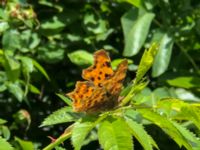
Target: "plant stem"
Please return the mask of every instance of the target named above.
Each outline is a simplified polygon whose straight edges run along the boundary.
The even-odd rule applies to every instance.
[[[71,131],[66,133],[65,133],[58,138],[53,142],[44,148],[43,150],[51,150],[55,147],[59,145],[61,143],[68,139],[71,135]]]

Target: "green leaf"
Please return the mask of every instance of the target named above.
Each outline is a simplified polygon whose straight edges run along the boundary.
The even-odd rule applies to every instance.
[[[57,93],[56,95],[61,99],[67,104],[70,106],[72,106],[72,101],[68,98],[67,97]]]
[[[34,65],[45,77],[49,82],[50,79],[46,71],[45,70],[36,60],[32,59]]]
[[[193,88],[200,88],[200,78],[192,76],[184,77],[180,77],[182,76],[178,77],[173,79],[167,80],[167,83],[171,85],[172,86],[180,87],[188,89]]]
[[[162,112],[165,113],[168,117],[181,121],[186,121],[184,120],[192,121],[196,126],[196,127],[200,129],[200,112],[199,107],[200,109],[200,105],[199,103],[189,104],[191,103],[186,103],[183,101],[179,99],[170,98],[167,98],[163,99],[158,102],[156,107],[165,111]]]
[[[23,150],[34,150],[34,146],[32,142],[30,141],[26,141],[21,139],[17,137],[15,137],[15,139],[20,145],[22,149]]]
[[[68,54],[68,56],[72,63],[73,63],[80,66],[83,65],[91,65],[93,62],[93,55],[86,51],[82,50],[79,50],[75,51],[71,53]]]
[[[142,146],[143,146],[144,150],[153,150],[153,149],[152,145],[156,142],[154,141],[152,144],[152,140],[153,140],[150,135],[147,134],[149,133],[147,133],[142,125],[143,124],[139,124],[131,119],[128,119],[127,117],[126,121],[129,126],[131,130],[132,135],[139,141]],[[158,149],[158,147],[159,146],[155,145],[154,146]]]
[[[29,84],[29,89],[32,93],[36,94],[40,94],[40,90],[38,88],[31,84]]]
[[[21,48],[20,41],[20,33],[16,30],[7,30],[3,35],[2,41],[3,49],[12,50],[19,49]]]
[[[94,126],[92,122],[85,122],[81,123],[77,122],[77,124],[76,122],[72,131],[72,138],[71,136],[72,143],[75,149],[76,150],[80,150],[84,140],[89,133],[92,129]]]
[[[48,42],[39,47],[38,48],[38,57],[39,59],[45,61],[43,62],[52,63],[56,63],[62,61],[64,59],[65,47],[62,43],[54,42],[48,41]]]
[[[31,58],[24,56],[20,56],[20,58],[19,58],[22,62],[23,72],[31,73],[32,72],[34,68],[33,63]]]
[[[152,66],[154,59],[155,56],[157,52],[157,48],[158,48],[157,44],[154,43],[148,50],[144,50],[146,51],[144,52],[139,64],[138,70],[136,74],[135,83],[138,83],[143,77],[150,68]]]
[[[118,119],[111,122],[107,120],[103,121],[100,125],[98,131],[98,133],[99,141],[103,149],[108,150],[126,150],[133,149],[133,143],[131,133],[130,133],[127,125],[124,120],[120,119]]]
[[[5,60],[4,67],[6,71],[7,76],[9,80],[14,82],[15,81],[19,78],[20,74],[20,64],[14,57],[12,53],[14,52],[8,51],[4,51],[4,56]]]
[[[112,68],[115,70],[117,67],[124,59],[116,59],[112,61],[111,64]],[[128,64],[132,64],[134,62],[130,59],[126,59],[128,62]]]
[[[177,98],[187,101],[189,101],[200,102],[200,97],[197,97],[199,96],[194,93],[194,92],[180,88],[176,88],[178,89],[172,89],[175,94]]]
[[[137,20],[135,22],[133,19],[132,24],[130,23],[131,19],[130,17],[131,15],[135,18],[136,13],[135,15],[134,11],[127,12],[132,14],[126,14],[122,17],[121,22],[122,20],[122,25],[124,34],[125,42],[125,46],[124,50],[123,55],[129,57],[137,54],[141,48],[145,41],[147,37],[148,32],[152,21],[155,15],[152,13],[148,12],[144,12],[140,15],[137,16]],[[126,28],[129,27],[129,29]],[[140,11],[142,11],[141,9]],[[127,22],[128,20],[128,24]]]
[[[0,33],[2,33],[8,29],[9,27],[9,26],[8,22],[5,22],[1,21],[0,24]]]
[[[7,86],[8,86],[8,88],[9,92],[13,94],[17,99],[18,101],[22,102],[22,101],[24,97],[24,93],[20,85],[21,84],[14,82],[16,83],[9,82]]]
[[[188,142],[192,145],[192,149],[195,150],[196,150],[200,149],[200,141],[198,137],[197,138],[195,134],[191,132],[187,129],[181,125],[174,121],[171,121],[173,125],[177,128],[184,138],[188,140]]]
[[[171,122],[169,119],[164,116],[162,116],[157,113],[152,111],[153,110],[143,109],[138,109],[138,110],[144,118],[150,121],[158,126],[176,142],[179,146],[179,147],[184,146],[186,149],[191,150],[192,150],[192,146],[187,140],[180,132]]]
[[[3,137],[7,140],[10,138],[10,131],[8,127],[3,125],[2,127],[1,125],[1,129]]]
[[[52,125],[63,123],[76,121],[77,120],[80,118],[80,114],[72,112],[72,111],[71,107],[64,107],[56,111],[51,114],[46,118],[45,119],[40,126],[40,127]]]
[[[0,125],[7,123],[7,121],[3,119],[0,118]]]
[[[122,0],[129,3],[137,7],[141,7],[142,5],[142,1],[144,0]]]
[[[62,22],[58,16],[53,16],[53,17],[41,23],[41,25],[40,32],[45,35],[50,35],[57,34],[63,30],[65,26],[65,23]]]
[[[158,52],[155,58],[155,60],[153,66],[152,75],[153,77],[157,77],[164,73],[167,70],[171,57],[172,50],[174,41],[173,40],[172,36],[167,33],[164,33],[159,45]]]
[[[0,136],[0,150],[14,150],[14,148],[4,139]]]

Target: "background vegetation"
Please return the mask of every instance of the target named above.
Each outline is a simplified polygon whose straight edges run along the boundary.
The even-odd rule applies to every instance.
[[[44,119],[54,111],[66,105],[66,102],[60,100],[61,95],[72,90],[76,81],[81,80],[81,70],[89,65],[91,65],[93,61],[92,53],[96,50],[104,48],[109,51],[113,61],[112,64],[114,68],[122,58],[129,58],[129,68],[125,85],[136,76],[136,72],[140,60],[145,48],[149,48],[153,42],[159,43],[159,48],[151,70],[147,72],[147,77],[150,81],[148,87],[144,88],[141,93],[137,94],[133,99],[138,103],[144,103],[150,106],[154,106],[160,99],[165,98],[172,97],[180,99],[184,102],[198,104],[200,101],[200,32],[200,2],[197,0],[137,0],[114,0],[110,1],[98,0],[89,0],[85,1],[71,0],[64,1],[58,0],[41,0],[37,1],[15,0],[2,0],[0,11],[0,38],[1,40],[0,59],[0,141],[8,148],[7,141],[17,149],[41,149],[52,141],[46,136],[59,137],[70,123],[61,124],[53,126],[43,127],[39,127]],[[176,143],[159,128],[153,124],[149,124],[144,127],[157,143],[161,150],[170,149],[180,149]],[[194,124],[195,120],[190,113],[187,121],[178,122],[200,137],[200,132]],[[97,140],[94,138],[89,140],[94,142],[86,142],[83,149],[96,149],[100,147]],[[73,149],[69,140],[63,145],[69,149]],[[134,145],[136,149],[142,149],[141,145],[135,140]],[[200,112],[198,107],[197,111],[199,116]],[[57,96],[56,93],[62,94]]]

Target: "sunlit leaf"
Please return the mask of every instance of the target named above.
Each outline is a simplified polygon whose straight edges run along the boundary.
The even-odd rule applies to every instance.
[[[14,148],[4,139],[0,136],[0,147],[1,145],[0,149],[3,150],[14,150]]]
[[[181,76],[176,78],[168,80],[167,79],[167,83],[171,85],[172,86],[180,87],[188,89],[193,88],[200,88],[200,78],[191,76],[186,77],[188,76],[182,76],[181,78]]]
[[[159,44],[158,52],[155,58],[155,61],[154,61],[152,73],[153,77],[157,77],[164,73],[167,70],[171,57],[172,50],[174,41],[173,40],[172,36],[167,33],[165,33],[161,39],[160,43]]]
[[[21,150],[34,150],[34,146],[32,142],[30,141],[23,140],[17,137],[15,137],[15,140],[19,143],[21,148],[23,149]]]
[[[81,116],[82,115],[72,112],[72,111],[71,107],[64,107],[56,111],[51,114],[42,122],[41,127],[44,126],[46,126],[58,124],[62,123],[71,122],[78,120]]]
[[[78,50],[76,51],[75,51],[71,53],[68,54],[68,56],[72,63],[73,62],[75,64],[80,66],[81,65],[91,65],[93,62],[93,55],[86,51],[82,50]]]
[[[141,14],[140,16],[138,11],[138,16],[136,17],[135,11],[129,11],[127,15],[126,13],[122,18],[122,22],[123,30],[125,38],[125,46],[123,54],[125,56],[130,56],[128,57],[135,55],[139,52],[147,37],[151,23],[155,15],[153,13],[147,12],[143,12],[142,16]],[[130,20],[134,18],[135,20]]]
[[[98,134],[99,140],[100,143],[103,148],[103,149],[108,150],[112,149],[115,150],[120,150],[133,149],[133,142],[131,137],[131,133],[130,133],[127,125],[122,119],[118,119],[112,122],[111,122],[107,120],[103,121],[100,125],[98,130]]]
[[[85,122],[81,123],[77,122],[77,124],[76,122],[72,131],[72,138],[71,138],[73,146],[74,146],[75,150],[80,150],[84,140],[89,133],[93,127],[93,123],[91,122]]]

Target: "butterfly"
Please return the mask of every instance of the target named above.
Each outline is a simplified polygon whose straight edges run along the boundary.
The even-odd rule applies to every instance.
[[[110,58],[105,50],[99,50],[94,53],[94,64],[88,68],[83,70],[82,73],[82,78],[86,80],[87,81],[77,81],[75,88],[72,92],[66,94],[73,102],[73,110],[76,112],[97,112],[112,109],[117,106],[118,102],[119,104],[118,98],[123,86],[123,81],[126,75],[127,70],[128,66],[128,62],[126,59],[121,62],[118,66],[116,70],[114,71],[111,66],[111,62]]]

